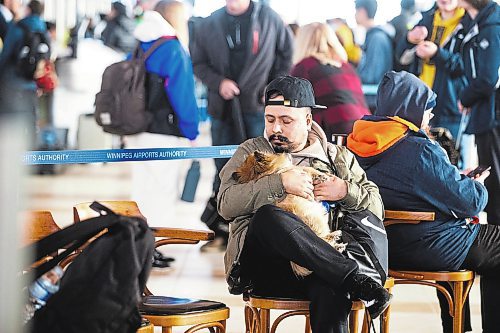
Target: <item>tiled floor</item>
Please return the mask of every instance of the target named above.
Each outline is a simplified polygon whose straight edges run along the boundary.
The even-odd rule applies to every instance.
[[[88,165],[73,165],[66,168],[63,173],[53,176],[45,176],[31,175],[26,178],[26,189],[28,196],[26,206],[30,209],[46,209],[52,212],[58,224],[65,226],[72,222],[72,205],[81,202],[95,200],[129,200],[131,166],[131,162]],[[152,291],[158,294],[187,297],[207,298],[224,302],[231,308],[231,315],[227,327],[229,333],[239,333],[244,331],[243,304],[240,296],[229,295],[223,276],[223,255],[219,253],[212,254],[200,253],[198,245],[168,246],[165,253],[176,258],[172,268],[167,270],[153,270],[149,281]],[[83,54],[81,62],[68,66],[71,70],[65,75],[60,72],[62,85],[56,96],[56,125],[71,127],[73,137],[77,115],[92,110],[93,96],[97,88],[96,78],[88,68],[102,67],[97,60],[102,55],[92,48],[81,47]],[[440,332],[439,311],[434,291],[429,287],[399,286],[394,289],[395,296],[391,316],[391,332],[410,333]],[[214,169],[212,160],[201,160],[202,175],[194,204],[179,201],[174,207],[165,207],[165,218],[174,219],[178,227],[201,229],[206,227],[198,220],[211,190],[211,181]],[[477,281],[471,292],[471,300],[474,332],[480,332],[480,304]],[[286,319],[279,331],[288,333],[303,332],[303,320],[299,318]],[[209,145],[208,124],[203,124],[200,146]]]

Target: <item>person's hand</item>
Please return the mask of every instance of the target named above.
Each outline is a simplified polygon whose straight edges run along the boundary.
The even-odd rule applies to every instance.
[[[418,44],[423,41],[424,41],[427,36],[428,36],[428,31],[426,27],[422,26],[417,26],[407,33],[407,41],[413,44]]]
[[[429,59],[430,59],[436,54],[438,50],[438,46],[434,43],[429,41],[423,41],[416,46],[416,54],[419,58],[428,60]]]
[[[347,183],[342,179],[335,176],[332,176],[325,181],[319,182],[314,185],[314,192],[313,190],[315,200],[320,201],[335,201],[343,199],[347,194]]]
[[[457,107],[460,113],[463,114],[468,114],[470,113],[471,109],[462,105],[461,101],[459,100],[457,103]]]
[[[291,169],[281,174],[282,182],[286,193],[293,194],[304,198],[308,200],[314,200],[314,196],[313,192],[314,188],[311,176],[306,172],[302,170],[298,169]]]
[[[220,84],[219,89],[219,94],[226,100],[230,100],[235,96],[240,94],[240,91],[237,84],[233,81],[229,79],[223,79]]]
[[[479,182],[483,184],[484,184],[485,179],[490,175],[490,171],[489,170],[485,170],[480,174],[477,175],[472,179]]]

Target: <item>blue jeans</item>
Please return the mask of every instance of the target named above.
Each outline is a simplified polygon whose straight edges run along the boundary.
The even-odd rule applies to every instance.
[[[216,146],[223,145],[237,145],[242,144],[239,133],[236,133],[236,127],[230,117],[227,117],[230,119],[212,119],[211,131],[212,141],[212,145]],[[265,126],[263,113],[259,112],[253,112],[251,113],[243,113],[243,119],[247,136],[248,139],[263,135]],[[215,159],[216,173],[213,184],[213,192],[217,193],[220,186],[220,181],[219,174],[224,165],[227,163],[228,159]]]

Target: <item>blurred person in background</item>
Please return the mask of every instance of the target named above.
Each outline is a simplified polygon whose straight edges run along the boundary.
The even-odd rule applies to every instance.
[[[406,34],[406,38],[399,43],[396,52],[398,60],[404,65],[409,65],[409,71],[417,76],[429,86],[437,95],[437,104],[433,111],[435,115],[430,124],[433,127],[443,127],[449,130],[454,139],[458,138],[461,119],[461,114],[457,106],[458,94],[464,87],[465,81],[460,65],[461,61],[459,50],[464,35],[464,28],[470,24],[470,17],[465,12],[463,8],[458,7],[458,0],[437,0],[436,5],[428,11],[423,13],[421,21],[410,31]]]
[[[324,130],[328,140],[332,141],[332,134],[348,134],[352,131],[353,123],[365,115],[370,114],[364,98],[361,86],[361,82],[354,68],[348,63],[346,52],[333,31],[326,23],[312,23],[299,28],[293,60],[294,66],[290,75],[305,78],[312,83],[315,93],[315,98],[318,104],[326,106],[326,109],[313,109],[313,118]]]
[[[196,25],[195,34],[196,41],[192,45],[191,52],[195,74],[208,88],[208,112],[212,120],[211,128],[212,144],[216,146],[240,144],[246,139],[262,135],[264,128],[264,117],[263,92],[267,83],[277,77],[288,73],[291,67],[293,48],[293,37],[291,32],[277,13],[268,6],[261,3],[248,0],[226,0],[226,6],[216,11]],[[216,233],[216,240],[203,245],[202,250],[225,250],[228,237],[228,224],[216,212],[216,198],[220,183],[219,172],[229,159],[215,159],[216,173],[213,184],[213,194],[201,219]],[[247,138],[244,139],[235,124],[242,124]]]
[[[397,46],[402,40],[406,40],[407,31],[413,28],[413,27],[419,19],[417,18],[420,17],[421,19],[421,15],[416,9],[415,0],[401,0],[401,13],[388,22],[393,25],[395,29],[394,46]],[[397,71],[404,70],[408,71],[408,66],[402,65],[396,57],[394,61],[394,70]]]
[[[112,5],[111,12],[107,15],[106,20],[107,22],[105,27],[101,34],[101,38],[104,44],[105,45],[126,54],[130,53],[135,49],[137,42],[133,35],[135,24],[134,20],[127,16],[126,6],[119,2],[113,2]]]
[[[19,55],[24,44],[26,34],[24,28],[28,29],[32,32],[39,32],[47,35],[46,24],[41,18],[43,11],[43,6],[39,0],[32,0],[28,5],[28,15],[15,24],[10,24],[5,39],[3,48],[0,54],[0,112],[5,114],[14,113],[24,118],[26,126],[25,133],[27,139],[28,145],[31,150],[35,145],[35,140],[38,100],[37,99],[37,88],[34,78],[29,79],[19,73],[18,65]]]
[[[464,112],[470,113],[470,119],[466,133],[475,135],[478,155],[480,165],[491,166],[491,175],[486,179],[485,184],[490,196],[486,208],[488,224],[500,224],[500,95],[499,91],[500,79],[500,6],[492,0],[459,0],[459,5],[464,8],[473,20],[467,30],[461,49],[461,53],[463,60],[463,66],[468,83],[459,96],[459,108]],[[491,331],[499,329],[492,326]]]
[[[188,140],[194,141],[198,135],[198,110],[195,97],[194,84],[194,76],[191,61],[187,50],[181,41],[188,36],[182,35],[187,29],[187,17],[184,3],[172,0],[164,0],[157,3],[154,11],[146,11],[142,21],[135,30],[134,35],[140,42],[140,48],[145,52],[159,39],[166,40],[146,59],[148,108],[153,114],[153,119],[146,132],[126,137],[127,148],[176,147],[184,147],[189,145]],[[183,161],[169,160],[171,161],[151,161],[134,163],[132,177],[132,200],[136,201],[151,226],[174,227],[178,226],[173,219],[169,218],[167,211],[175,211],[175,202],[179,198],[178,187],[179,173]],[[164,267],[169,264],[156,253],[153,265],[159,267]]]
[[[20,0],[0,0],[0,42],[3,42],[7,33],[9,23],[15,18],[19,11],[20,5]],[[1,51],[1,44],[0,49]]]
[[[395,32],[394,27],[388,24],[379,26],[375,24],[374,18],[377,11],[377,0],[355,0],[355,6],[356,10],[355,15],[356,23],[360,26],[366,29],[366,36],[364,44],[362,46],[362,53],[357,70],[363,84],[378,85],[384,74],[393,68],[393,40]],[[369,108],[373,111],[376,105],[375,100],[375,96],[367,96],[367,101]]]
[[[347,53],[348,61],[353,65],[357,66],[360,60],[362,52],[360,47],[355,43],[354,39],[354,35],[352,30],[347,24],[345,20],[340,18],[335,18],[327,20],[327,24],[334,30],[337,37],[341,43]]]

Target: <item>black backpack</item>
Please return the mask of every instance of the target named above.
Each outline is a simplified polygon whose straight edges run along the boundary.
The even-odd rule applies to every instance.
[[[153,116],[147,109],[146,74],[145,61],[159,46],[169,39],[163,38],[156,41],[144,54],[139,45],[130,59],[113,64],[107,67],[104,72],[102,78],[101,91],[96,95],[95,104],[95,118],[98,124],[103,127],[104,131],[112,134],[123,135],[130,135],[145,132],[152,120]]]
[[[62,278],[59,291],[49,298],[46,305],[37,311],[30,322],[32,332],[115,333],[113,332],[135,333],[142,321],[137,307],[141,301],[144,288],[151,269],[154,244],[154,237],[144,220],[137,217],[127,217],[118,215],[95,201],[90,207],[104,215],[77,223],[51,235],[24,249],[26,251],[34,251],[37,260],[62,248],[66,248],[65,252],[37,268],[32,276],[33,280],[48,271],[75,249],[107,228],[107,232],[95,240],[79,254],[68,268]]]
[[[50,59],[50,43],[45,32],[33,31],[21,20],[18,25],[23,31],[24,36],[23,43],[18,53],[16,66],[19,74],[24,78],[28,80],[35,80],[37,69],[41,69],[44,68],[45,62]]]

